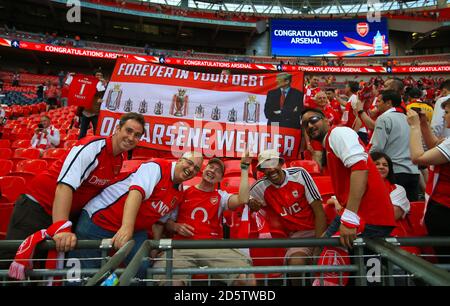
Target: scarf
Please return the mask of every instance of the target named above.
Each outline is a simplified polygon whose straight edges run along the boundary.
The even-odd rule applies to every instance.
[[[27,237],[19,247],[14,260],[9,269],[8,275],[12,278],[24,281],[26,270],[33,270],[33,264],[32,259],[36,247],[42,240],[50,239],[56,234],[64,232],[71,232],[72,223],[69,221],[58,221],[50,226],[48,229],[42,229]],[[63,252],[58,253],[56,250],[49,250],[46,265],[46,269],[53,269],[57,268],[57,259],[62,259],[64,254]]]

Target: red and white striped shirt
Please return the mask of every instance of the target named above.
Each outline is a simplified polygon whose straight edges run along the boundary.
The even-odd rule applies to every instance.
[[[284,231],[288,235],[296,231],[315,230],[315,220],[314,213],[310,205],[313,201],[322,200],[319,191],[312,178],[306,170],[302,168],[288,168],[283,170],[285,174],[285,181],[279,186],[272,184],[268,179],[264,178],[256,182],[250,191],[250,195],[256,199],[264,203],[263,213],[273,229],[274,227]]]

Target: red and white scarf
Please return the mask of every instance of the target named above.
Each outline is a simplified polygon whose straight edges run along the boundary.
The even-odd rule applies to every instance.
[[[12,278],[20,280],[24,280],[26,277],[26,270],[33,270],[33,263],[32,259],[36,246],[42,241],[48,239],[52,239],[53,236],[59,233],[66,232],[71,232],[72,223],[69,221],[58,221],[50,226],[49,228],[40,230],[29,236],[25,239],[19,247],[14,260],[9,269],[8,275]],[[58,253],[56,250],[49,250],[46,265],[46,269],[56,269],[57,265],[58,259],[63,259],[65,253],[61,252]]]

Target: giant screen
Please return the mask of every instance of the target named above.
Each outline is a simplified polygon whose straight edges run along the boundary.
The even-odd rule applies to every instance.
[[[378,22],[370,22],[365,19],[337,20],[325,20],[321,19],[309,20],[295,20],[275,19],[271,20],[271,37],[272,55],[285,56],[370,56],[389,55],[388,33],[387,22],[384,17]]]

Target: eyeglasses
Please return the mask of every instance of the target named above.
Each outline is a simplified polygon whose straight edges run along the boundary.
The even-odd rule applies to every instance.
[[[310,117],[308,120],[302,121],[302,123],[303,127],[307,127],[310,124],[314,125],[315,124],[324,118],[320,116],[314,116]]]
[[[198,172],[202,169],[197,165],[195,165],[195,163],[193,161],[183,157],[182,160],[184,160],[189,166],[193,167],[196,172]]]

